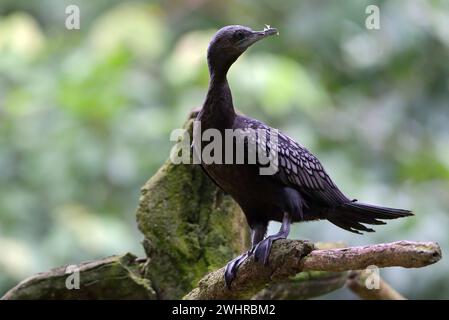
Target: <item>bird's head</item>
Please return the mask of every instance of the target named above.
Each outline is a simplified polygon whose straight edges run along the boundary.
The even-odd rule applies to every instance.
[[[207,56],[210,72],[215,73],[219,72],[225,75],[229,68],[246,49],[256,42],[269,36],[278,34],[278,30],[267,25],[262,31],[254,31],[248,27],[237,25],[222,27],[214,36],[209,45]]]

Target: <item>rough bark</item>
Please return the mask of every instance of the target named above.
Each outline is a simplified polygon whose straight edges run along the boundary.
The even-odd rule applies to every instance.
[[[1,299],[111,299],[155,299],[156,295],[149,280],[143,277],[142,264],[133,254],[126,254],[122,256],[115,256],[96,261],[88,262],[72,266],[69,270],[66,266],[57,268],[45,273],[41,273],[24,280],[5,294]],[[66,282],[75,284],[68,279],[75,271],[79,272],[79,289],[74,288],[68,289]]]
[[[246,250],[249,245],[249,233],[245,218],[239,207],[231,198],[216,187],[197,165],[181,164],[175,165],[169,159],[143,187],[137,214],[138,227],[145,237],[143,244],[149,260],[145,267],[145,277],[151,280],[154,289],[159,299],[174,299],[181,298],[187,292],[194,288],[199,279],[207,273],[218,268],[237,255]],[[194,112],[185,126],[191,137]]]
[[[441,249],[437,243],[430,242],[397,241],[397,242],[382,244],[377,244],[366,246],[321,250],[314,251],[304,259],[301,263],[303,270],[310,270],[332,271],[336,272],[341,271],[363,269],[371,265],[375,265],[380,268],[386,267],[399,266],[406,268],[417,268],[432,264],[441,259]]]
[[[270,282],[287,278],[304,271],[326,271],[337,272],[363,269],[375,264],[378,268],[398,266],[409,268],[418,268],[437,262],[441,257],[441,250],[437,243],[429,242],[420,242],[402,241],[384,244],[378,244],[369,246],[314,250],[313,245],[307,242],[294,240],[278,240],[273,245],[273,249],[269,257],[268,267],[262,266],[251,258],[243,263],[230,289],[226,288],[224,282],[224,267],[207,275],[200,281],[198,287],[185,296],[185,299],[243,299],[252,297]]]
[[[296,274],[296,275],[277,282],[272,282],[266,287],[251,298],[257,300],[273,300],[277,299],[290,300],[304,300],[320,296],[344,287],[348,279],[349,272],[333,272],[311,271],[307,271]],[[342,242],[329,242],[327,243],[315,243],[313,248],[320,249],[342,248],[346,245]]]
[[[160,298],[179,298],[187,291],[192,288],[204,274],[221,266],[232,258],[246,249],[249,244],[249,235],[245,219],[239,208],[230,197],[217,189],[204,175],[198,167],[194,168],[183,165],[176,166],[167,162],[152,179],[142,188],[142,195],[137,217],[139,228],[145,237],[144,246],[146,253],[150,260],[145,269],[146,276],[151,280],[157,293]]]

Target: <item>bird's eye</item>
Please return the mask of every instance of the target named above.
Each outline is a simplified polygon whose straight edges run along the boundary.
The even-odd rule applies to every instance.
[[[238,40],[243,40],[245,36],[245,34],[241,31],[236,31],[234,34],[234,39],[240,41]]]

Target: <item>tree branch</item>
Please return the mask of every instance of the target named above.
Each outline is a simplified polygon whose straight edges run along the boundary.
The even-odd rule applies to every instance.
[[[281,281],[272,283],[268,286],[252,297],[252,300],[303,300],[318,297],[344,287],[348,280],[349,272],[333,272],[311,271],[306,271]]]
[[[289,240],[278,240],[273,245],[268,265],[264,266],[250,258],[242,264],[230,290],[226,288],[224,282],[224,267],[218,270],[208,274],[200,281],[198,286],[183,298],[188,299],[245,299],[250,298],[260,291],[270,282],[289,278],[303,271],[328,271],[337,272],[364,269],[371,265],[375,265],[380,268],[385,267],[399,266],[407,268],[417,268],[432,264],[441,259],[441,250],[438,244],[433,242],[421,242],[401,241],[383,244],[377,244],[368,246],[315,250],[313,245],[307,241]]]
[[[379,279],[379,289],[370,289],[365,285],[366,281],[370,274],[365,271],[361,270],[355,270],[357,271],[352,271],[349,275],[346,285],[349,289],[362,299],[367,300],[405,300],[405,298],[380,277]]]
[[[114,256],[95,261],[86,262],[76,265],[72,265],[71,268],[63,267],[59,267],[47,272],[41,273],[25,279],[16,286],[10,290],[1,298],[2,300],[23,299],[126,299],[156,299],[156,294],[152,288],[150,280],[144,278],[141,270],[144,263],[128,252],[127,254],[120,256]],[[75,284],[79,280],[79,285],[68,288],[68,283]],[[74,277],[76,271],[79,275],[71,281],[69,277]]]

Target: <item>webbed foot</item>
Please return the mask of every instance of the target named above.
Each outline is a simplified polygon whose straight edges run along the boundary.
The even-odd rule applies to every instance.
[[[255,261],[261,261],[264,265],[268,265],[268,260],[273,242],[279,239],[286,239],[287,236],[283,234],[277,234],[269,236],[257,244],[254,250],[254,257]]]
[[[251,253],[252,252],[248,251],[230,261],[226,266],[225,273],[225,283],[227,288],[230,289],[231,284],[234,279],[235,279],[239,266],[249,257],[250,257]]]

